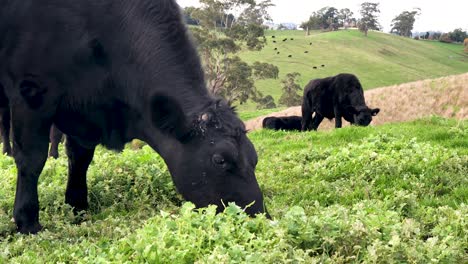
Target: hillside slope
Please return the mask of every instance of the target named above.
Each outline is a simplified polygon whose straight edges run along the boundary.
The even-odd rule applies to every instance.
[[[468,55],[464,54],[462,45],[427,41],[419,41],[378,32],[370,32],[368,37],[355,30],[344,30],[336,32],[316,33],[306,37],[302,31],[266,31],[268,43],[262,51],[244,51],[239,55],[249,63],[257,61],[272,63],[280,68],[280,78],[276,80],[260,80],[256,81],[257,88],[266,94],[271,94],[277,101],[281,94],[281,80],[288,72],[297,72],[301,73],[300,83],[302,87],[311,79],[329,76],[344,72],[348,72],[357,75],[366,89],[392,85],[468,72]],[[256,108],[253,104],[241,105],[240,110],[252,110]],[[315,65],[318,69],[312,69]]]
[[[464,120],[468,119],[468,73],[456,75],[435,79],[431,79],[398,85],[383,87],[365,91],[366,104],[370,107],[378,107],[382,110],[373,120],[372,124],[377,125],[385,123],[394,122],[408,121],[432,115],[436,115]],[[263,119],[268,116],[282,116],[301,115],[301,106],[293,107],[274,113],[252,119],[245,122],[248,130],[256,130],[261,128]],[[325,119],[320,126],[319,130],[329,129],[334,127],[334,122],[329,122]],[[343,122],[344,127],[350,124]]]

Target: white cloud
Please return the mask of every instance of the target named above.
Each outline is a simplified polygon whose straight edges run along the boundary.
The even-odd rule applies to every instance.
[[[391,22],[393,18],[403,11],[410,11],[416,7],[421,8],[421,14],[417,19],[414,26],[414,31],[420,31],[435,30],[447,32],[457,28],[468,30],[468,0],[446,0],[442,1],[432,0],[383,0],[379,1],[365,0],[323,0],[319,1],[309,0],[273,0],[272,2],[277,6],[271,8],[269,11],[275,23],[287,22],[300,23],[308,19],[312,12],[326,6],[332,6],[339,9],[344,8],[350,8],[358,17],[358,11],[361,3],[366,1],[373,2],[379,2],[381,12],[379,17],[379,21],[384,28],[384,31],[389,31]],[[176,0],[182,7],[189,6],[198,6],[198,0]]]

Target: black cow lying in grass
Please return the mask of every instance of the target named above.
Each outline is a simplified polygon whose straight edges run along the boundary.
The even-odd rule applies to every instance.
[[[47,158],[50,127],[54,124],[67,136],[66,144],[69,167],[65,201],[77,211],[88,208],[86,173],[98,144],[120,151],[132,138],[144,141],[163,157],[179,193],[198,207],[214,204],[218,206],[218,212],[223,210],[223,204],[234,202],[245,209],[249,216],[265,212],[263,197],[255,176],[257,155],[253,145],[247,137],[244,124],[225,101],[213,98],[208,93],[200,60],[183,24],[176,0],[135,0],[131,1],[95,0],[5,0],[0,7],[0,82],[10,103],[13,138],[13,151],[18,173],[13,216],[20,233],[35,233],[40,230],[37,182]]]
[[[264,128],[276,130],[294,130],[301,131],[301,125],[302,117],[298,116],[288,116],[286,117],[267,117],[263,119],[262,126]]]
[[[302,106],[302,131],[313,129],[316,130],[324,118],[330,119],[335,118],[335,128],[342,128],[342,117],[350,123],[362,126],[366,126],[370,124],[373,116],[377,115],[381,109],[378,108],[372,109],[368,107],[365,102],[363,89],[357,77],[351,74],[342,73],[335,76],[321,79],[316,79],[309,82],[305,87]]]

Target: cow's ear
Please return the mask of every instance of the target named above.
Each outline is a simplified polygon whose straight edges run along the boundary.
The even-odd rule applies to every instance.
[[[183,141],[188,135],[190,131],[187,120],[182,108],[178,102],[173,98],[166,95],[156,94],[151,99],[151,118],[154,125],[164,133],[173,136],[180,141]]]
[[[375,116],[379,113],[380,109],[378,108],[374,108],[376,109],[372,109],[371,112],[372,116]]]

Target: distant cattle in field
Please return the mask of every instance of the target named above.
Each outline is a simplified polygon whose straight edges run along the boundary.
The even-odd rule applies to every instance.
[[[274,34],[272,37],[271,35],[271,38],[275,38]]]
[[[273,42],[274,43],[276,43],[275,39]]]
[[[290,40],[294,40],[294,38],[290,38]]]
[[[304,51],[304,53],[308,53],[308,51]]]
[[[317,67],[315,66],[313,66],[313,69],[317,69]]]
[[[323,65],[322,63],[321,67],[325,67],[324,63]]]
[[[279,50],[277,53],[278,54],[280,54]]]
[[[324,118],[330,119],[335,118],[335,127],[338,128],[342,127],[342,117],[348,122],[362,126],[366,126],[370,124],[373,116],[376,116],[380,110],[379,108],[372,109],[367,106],[365,102],[363,90],[358,78],[352,74],[341,73],[335,76],[321,79],[316,79],[309,82],[305,87],[302,106],[302,130],[316,130]]]
[[[312,45],[312,42],[310,42],[309,45]]]
[[[284,41],[283,42],[287,41],[287,38],[286,38],[282,40]]]
[[[288,55],[288,58],[291,58],[292,56],[293,55]]]
[[[274,48],[275,52],[278,48]]]
[[[263,128],[271,129],[276,130],[290,130],[301,131],[301,123],[302,117],[298,116],[288,116],[284,117],[267,117],[263,120],[262,124]]]

